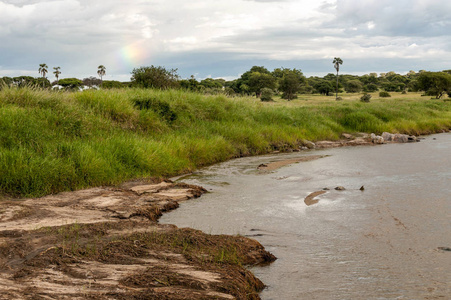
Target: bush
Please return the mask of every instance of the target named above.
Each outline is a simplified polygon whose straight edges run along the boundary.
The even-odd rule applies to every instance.
[[[161,101],[155,98],[147,98],[145,99],[135,99],[133,100],[135,107],[139,109],[140,110],[151,110],[158,114],[169,122],[174,122],[177,118],[177,114],[172,110],[170,106],[167,102]]]
[[[132,72],[132,76],[131,80],[134,85],[143,88],[152,88],[165,90],[166,89],[175,88],[179,87],[179,77],[177,73],[177,69],[172,69],[168,70],[163,67],[159,66],[157,67],[153,65],[149,67],[145,67],[135,68]]]
[[[372,96],[370,94],[366,94],[366,92],[360,99],[360,101],[365,102],[370,102],[370,100]]]
[[[405,90],[403,90],[401,94],[407,94],[407,91]]]
[[[273,98],[273,90],[269,88],[263,88],[261,94],[261,101],[265,101],[265,102],[269,101],[273,101],[272,96]]]
[[[391,97],[391,95],[386,91],[383,91],[379,92],[379,97]]]

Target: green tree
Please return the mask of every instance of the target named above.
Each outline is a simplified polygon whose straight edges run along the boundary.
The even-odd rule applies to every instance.
[[[315,90],[319,93],[328,96],[334,90],[333,83],[329,82],[331,81],[324,80],[320,80],[322,81],[318,81],[314,86]]]
[[[184,79],[179,81],[181,88],[192,91],[199,91],[200,87],[200,84],[196,79],[194,75],[191,75],[189,79]]]
[[[440,99],[444,94],[451,92],[451,75],[447,73],[441,72],[422,72],[418,77],[417,82],[418,80],[418,85],[419,89],[425,91],[429,95],[436,96],[436,99]]]
[[[241,76],[231,87],[234,89],[236,93],[243,93],[248,95],[252,93],[254,91],[252,90],[250,81],[253,73],[257,73],[271,75],[271,72],[264,67],[262,66],[254,66],[248,71],[244,72]],[[258,98],[258,93],[257,96]]]
[[[111,80],[106,80],[102,82],[102,87],[106,89],[111,89],[116,88],[118,89],[126,87],[124,85],[124,84],[119,81]]]
[[[97,72],[100,77],[101,82],[100,86],[101,85],[102,88],[103,80],[103,75],[104,77],[106,73],[106,69],[105,66],[101,65],[99,67],[98,65],[98,70]]]
[[[366,92],[374,92],[378,91],[378,87],[377,85],[373,83],[369,83],[369,84],[364,85],[363,90]]]
[[[32,85],[36,85],[38,82],[38,80],[37,79],[30,76],[21,76],[17,77],[13,77],[12,80],[12,84],[18,87],[24,87]],[[44,81],[43,82],[44,84]]]
[[[43,86],[44,88],[45,77],[48,72],[48,68],[47,64],[43,63],[44,64],[40,64],[40,66],[38,70],[38,71],[42,76],[43,80],[42,83],[43,81]]]
[[[95,77],[91,76],[91,77],[83,79],[83,84],[89,87],[96,86],[100,86],[101,82],[102,84],[101,80]]]
[[[296,98],[296,94],[302,89],[302,85],[305,84],[306,80],[301,70],[293,69],[282,68],[280,69],[275,69],[273,73],[274,77],[278,78],[279,90],[283,92],[282,98],[284,99],[291,100]]]
[[[270,74],[263,73],[257,72],[252,72],[249,77],[248,84],[250,91],[250,92],[255,93],[255,94],[257,98],[261,96],[262,89],[264,88],[275,89],[276,87],[276,81],[274,77]]]
[[[177,69],[168,70],[163,67],[159,66],[157,67],[153,65],[149,67],[144,67],[136,68],[132,71],[132,75],[131,80],[133,85],[145,88],[150,88],[163,89],[176,88],[180,85],[178,81],[179,77],[177,73]]]
[[[66,78],[59,80],[59,84],[67,89],[78,89],[83,83],[82,81],[76,78]]]
[[[53,70],[54,68],[54,72],[53,72],[55,75],[56,79],[56,83],[58,84],[59,76],[61,73],[59,65],[58,67],[54,67]]]
[[[352,80],[348,81],[345,87],[346,92],[351,93],[359,93],[362,89],[363,88],[362,83],[358,80]]]
[[[200,85],[204,86],[206,88],[217,88],[221,89],[224,86],[222,81],[217,79],[210,78],[206,78],[206,79],[200,81]]]
[[[338,100],[338,77],[340,65],[343,64],[343,60],[341,58],[337,57],[335,57],[333,61],[334,67],[335,68],[337,72],[336,87],[336,100]]]

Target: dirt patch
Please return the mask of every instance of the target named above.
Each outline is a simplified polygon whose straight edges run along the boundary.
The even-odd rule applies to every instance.
[[[255,240],[239,236],[211,235],[192,229],[180,229],[175,226],[158,224],[157,219],[163,212],[176,208],[179,202],[198,197],[206,191],[201,187],[164,181],[154,181],[125,183],[119,187],[104,187],[48,196],[37,199],[23,199],[15,201],[0,201],[0,299],[259,299],[258,293],[265,285],[242,266],[268,263],[276,259],[269,253]]]
[[[319,200],[317,199],[315,199],[315,197],[323,194],[327,192],[325,191],[317,191],[308,195],[304,200],[305,204],[308,206],[314,205],[315,204],[319,202]]]
[[[319,159],[327,156],[323,155],[312,155],[310,156],[304,156],[296,158],[278,161],[266,163],[267,164],[262,164],[258,166],[258,169],[262,171],[273,171],[278,169],[284,166],[289,165],[294,163],[305,162]]]

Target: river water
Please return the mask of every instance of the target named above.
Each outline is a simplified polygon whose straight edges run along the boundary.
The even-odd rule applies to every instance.
[[[262,299],[451,299],[451,252],[445,247],[451,247],[451,133],[427,136],[421,143],[397,144],[360,147],[348,147],[236,159],[203,169],[196,173],[178,180],[203,186],[210,192],[197,199],[182,203],[180,208],[163,216],[159,222],[199,229],[212,234],[239,234],[256,239],[279,259],[268,266],[250,268],[268,286],[261,294]],[[329,156],[317,160],[297,163],[267,173],[256,170],[259,164],[317,154]],[[316,198],[321,201],[308,207],[304,202],[306,195],[324,188],[331,189]],[[346,187],[344,191],[334,190],[338,186]]]

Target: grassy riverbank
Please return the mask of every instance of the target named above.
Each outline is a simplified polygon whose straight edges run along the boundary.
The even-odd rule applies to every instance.
[[[3,88],[0,94],[0,193],[16,196],[38,196],[93,186],[114,184],[135,178],[170,176],[191,171],[202,166],[241,156],[261,154],[276,150],[282,150],[299,146],[306,140],[337,140],[343,132],[396,132],[414,134],[425,134],[451,129],[451,102],[431,99],[414,94],[394,96],[388,99],[378,99],[375,95],[370,103],[362,103],[355,97],[344,97],[343,101],[337,102],[331,97],[306,95],[292,102],[280,101],[264,103],[254,98],[228,98],[224,96],[208,96],[180,91],[162,91],[135,89],[88,91],[77,93],[44,91],[35,89]]]

